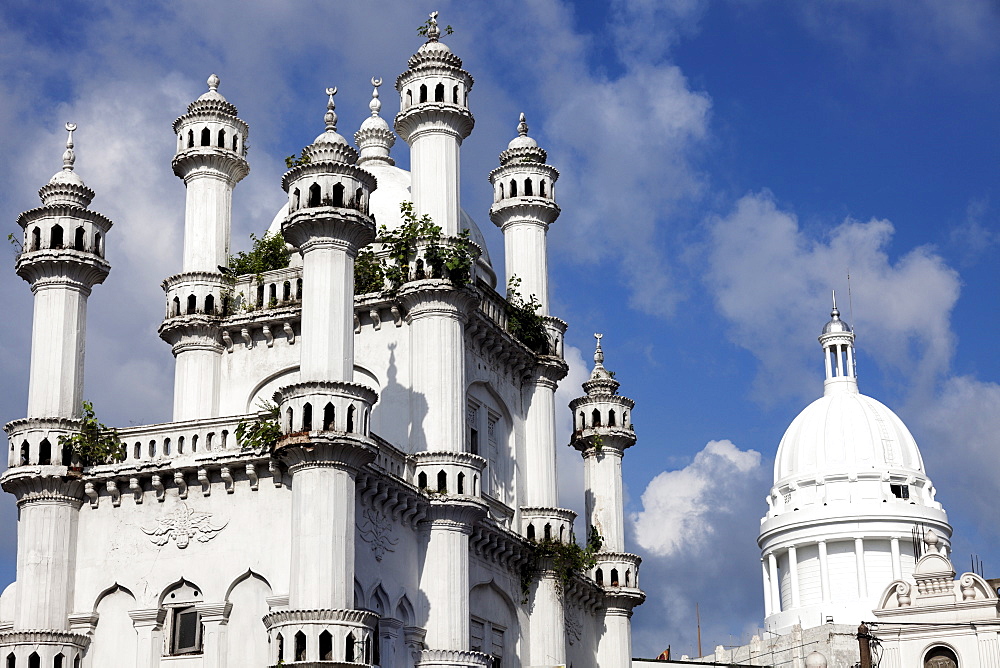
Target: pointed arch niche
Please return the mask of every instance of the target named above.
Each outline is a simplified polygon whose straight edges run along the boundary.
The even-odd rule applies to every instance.
[[[513,502],[515,456],[511,414],[502,398],[487,382],[475,382],[469,386],[467,393],[466,436],[467,449],[487,460],[487,465],[483,472],[481,489],[483,493],[506,503]]]

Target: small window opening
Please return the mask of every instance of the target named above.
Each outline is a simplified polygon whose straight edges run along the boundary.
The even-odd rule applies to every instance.
[[[238,150],[238,135],[234,134],[232,138],[232,149],[234,152]]]
[[[348,634],[345,639],[345,661],[349,663],[354,662],[355,658],[355,645],[356,643],[353,634]]]
[[[213,441],[215,432],[209,432],[206,437],[206,449],[211,452],[212,449]]]
[[[30,457],[30,447],[27,441],[24,441],[21,446],[20,451],[20,457],[19,461],[21,466],[28,465]]]
[[[293,410],[290,406],[286,412],[286,426],[287,432],[291,432],[295,431],[293,417],[294,417]]]
[[[445,90],[443,83],[438,83],[435,88],[435,102],[444,102],[444,98]]]
[[[354,433],[354,424],[355,408],[353,405],[348,407],[347,414],[347,433]]]
[[[295,634],[294,639],[294,661],[306,661],[306,637],[304,633],[300,631]]]
[[[192,294],[188,296],[187,300],[186,313],[189,314],[194,314],[196,311],[196,306],[197,300],[196,296]]]
[[[510,187],[510,197],[517,197],[517,186],[516,181],[512,180],[511,180],[509,185]]]
[[[53,668],[63,668],[64,664],[65,656],[61,653],[54,657]]]
[[[264,283],[258,283],[257,286],[256,304],[257,308],[263,308],[264,302]]]
[[[499,195],[500,199],[504,199],[505,197],[505,193],[504,184],[500,182],[499,187]]]
[[[141,458],[141,443],[136,443],[134,446],[134,454],[133,458],[137,460]]]
[[[477,429],[470,429],[470,453],[478,455],[479,453],[479,437]]]
[[[598,427],[602,425],[601,416],[599,410],[595,408],[592,414],[592,423],[594,427]]]
[[[171,648],[174,655],[199,653],[202,649],[202,626],[199,612],[192,606],[175,608],[172,613],[173,628]]]
[[[341,183],[336,183],[332,189],[332,205],[336,207],[344,207],[345,186]]]
[[[191,443],[191,448],[192,452],[197,452],[198,450],[198,440],[199,438],[197,434],[192,436]]]
[[[40,657],[37,652],[33,652],[28,659],[28,668],[40,668]]]
[[[309,188],[309,193],[307,206],[312,207],[320,206],[321,200],[321,189],[318,183],[314,183]]]
[[[51,464],[51,444],[47,438],[41,441],[39,448],[39,459],[38,463],[41,465],[47,465]]]
[[[278,633],[276,638],[277,642],[277,659],[280,664],[284,661],[284,639],[282,634]]]
[[[617,569],[612,569],[610,574],[611,580],[611,586],[616,587],[620,586],[619,583],[619,575]]]
[[[221,448],[224,450],[227,446],[227,441],[229,433],[228,430],[223,429],[221,432]]]
[[[612,427],[616,426],[616,418],[614,410],[610,410],[608,417],[608,427]]]
[[[406,92],[406,99],[405,103],[407,107],[411,106],[413,104],[412,101],[412,91],[408,89]]]
[[[200,142],[201,146],[211,146],[211,131],[207,127],[202,130],[201,135],[201,140]]]
[[[540,181],[539,186],[539,196],[543,197],[547,197],[546,190],[546,183],[544,179]]]
[[[364,204],[363,200],[364,194],[363,188],[358,187],[355,192],[354,207],[360,210],[364,211]]]
[[[459,104],[459,88],[457,85],[453,87],[452,96],[452,102],[455,104]]]
[[[31,238],[32,236],[31,245],[31,250],[38,250],[41,245],[41,239],[40,228],[36,227],[32,229]]]
[[[183,454],[184,452],[184,438],[182,435],[178,440],[178,454]]]
[[[215,312],[214,295],[207,295],[205,301],[205,313],[210,314],[214,314]]]
[[[84,251],[84,242],[85,234],[83,226],[77,228],[75,232],[74,245],[74,249],[78,251]]]
[[[171,315],[176,316],[180,315],[180,302],[179,298],[175,296],[172,301],[172,308]]]
[[[890,484],[890,488],[891,492],[896,498],[903,499],[909,499],[909,486],[901,484]]]
[[[277,285],[273,283],[269,285],[269,304],[273,304],[273,303],[277,302]]]
[[[156,443],[154,439],[149,442],[148,449],[149,457],[152,458],[156,456],[157,449],[156,448]]]
[[[81,668],[82,658],[78,655],[77,655],[74,660],[74,668]]]
[[[218,146],[221,148],[225,148],[225,142],[226,134],[224,129],[220,129],[218,133]]]
[[[419,89],[419,103],[423,103],[427,101],[427,86],[422,84]]]
[[[55,249],[62,248],[64,243],[63,234],[63,228],[58,225],[54,225],[51,231],[50,238],[50,247]]]
[[[319,648],[320,660],[329,661],[333,661],[333,636],[327,631],[323,631],[319,637]]]
[[[284,281],[282,291],[282,301],[289,301],[291,297],[291,285],[290,281]]]
[[[303,407],[302,424],[302,431],[312,431],[312,408],[311,403],[306,402]]]
[[[600,567],[596,571],[596,584],[603,586],[604,582],[604,578],[603,571]]]
[[[457,494],[464,494],[464,490],[465,474],[460,472],[457,477]]]
[[[626,570],[625,579],[625,584],[626,588],[631,586],[631,577],[630,570]]]
[[[188,132],[188,136],[187,147],[189,148],[193,148],[194,146],[194,135],[193,130],[189,130]]]
[[[423,489],[427,489],[427,476],[426,472],[420,472],[418,475],[418,488]]]
[[[543,537],[545,541],[551,541],[551,524],[547,523],[544,527],[543,532]]]
[[[163,455],[171,455],[171,444],[169,438],[165,438],[163,442]]]
[[[333,430],[335,418],[335,409],[332,402],[327,404],[324,408],[323,427],[323,431],[328,431]]]
[[[586,426],[585,420],[585,416],[584,412],[581,411],[579,414],[579,429],[583,430]]]
[[[447,474],[444,470],[440,470],[437,476],[437,491],[440,493],[447,493]]]
[[[529,524],[527,528],[527,538],[531,540],[535,540],[535,528],[533,524]]]
[[[302,291],[303,283],[300,277],[296,282],[296,300],[302,300]]]
[[[533,196],[533,185],[531,179],[526,179],[524,187],[524,196],[528,197]]]
[[[292,194],[291,207],[293,211],[298,209],[300,206],[300,202],[301,192],[297,187]]]

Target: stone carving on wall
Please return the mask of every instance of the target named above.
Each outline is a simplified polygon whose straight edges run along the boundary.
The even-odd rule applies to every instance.
[[[370,546],[377,561],[381,561],[386,551],[392,552],[399,539],[392,537],[392,523],[386,516],[374,508],[366,508],[363,513],[364,522],[358,527],[361,536]]]
[[[582,621],[580,617],[580,610],[575,606],[569,606],[566,608],[565,623],[566,638],[569,645],[573,645],[582,638]]]
[[[211,513],[192,511],[185,503],[180,503],[173,512],[157,520],[157,525],[154,529],[140,528],[150,539],[155,545],[162,546],[172,539],[180,550],[187,547],[193,538],[201,542],[207,542],[216,536],[229,522],[225,522],[221,526],[213,525]]]

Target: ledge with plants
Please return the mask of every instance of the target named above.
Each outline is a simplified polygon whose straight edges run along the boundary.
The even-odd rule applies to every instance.
[[[92,403],[86,400],[82,404],[83,413],[79,432],[69,435],[59,436],[58,443],[63,452],[69,454],[71,463],[70,469],[78,471],[83,467],[123,462],[126,457],[126,449],[120,440],[116,429],[108,427],[97,420]]]
[[[603,539],[596,528],[591,528],[586,547],[582,547],[574,541],[566,542],[551,540],[536,541],[531,539],[526,539],[526,559],[521,567],[520,578],[523,603],[528,602],[532,585],[546,569],[556,573],[560,587],[564,590],[575,577],[587,577],[588,571],[598,564],[596,557],[603,545]]]

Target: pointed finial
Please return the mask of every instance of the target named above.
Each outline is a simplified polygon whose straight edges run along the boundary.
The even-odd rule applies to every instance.
[[[599,366],[603,366],[604,356],[603,351],[601,347],[601,339],[603,338],[603,334],[599,333],[595,333],[594,336],[596,340],[596,348],[594,358],[595,365]]]
[[[439,13],[438,11],[430,12],[427,32],[428,42],[437,42],[440,36],[440,30],[437,23],[437,17]]]
[[[73,138],[73,132],[77,129],[77,125],[74,123],[67,122],[64,127],[68,132],[68,136],[66,144],[66,149],[63,155],[63,171],[73,171],[75,160],[75,154],[73,150],[74,145]]]
[[[220,82],[220,78],[214,73],[210,75],[207,81],[210,91],[217,92]]]
[[[527,136],[528,130],[529,129],[526,120],[525,114],[522,112],[520,113],[519,122],[517,129],[520,137]]]
[[[832,292],[832,304],[831,317],[835,320],[839,320],[840,313],[837,307],[836,302],[836,298],[835,289]]]
[[[372,116],[374,117],[379,115],[381,107],[381,103],[379,99],[379,93],[378,89],[383,82],[382,78],[372,77],[371,82],[374,88],[372,94],[372,99],[369,104]]]
[[[337,116],[335,112],[335,106],[334,97],[337,92],[337,87],[326,88],[326,93],[329,97],[327,107],[327,111],[324,117],[327,131],[336,131],[337,127]]]

